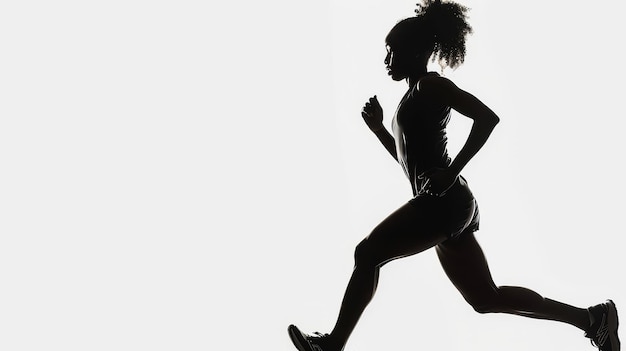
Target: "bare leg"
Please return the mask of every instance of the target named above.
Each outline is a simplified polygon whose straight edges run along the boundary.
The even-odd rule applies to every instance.
[[[373,230],[371,234],[358,245],[355,252],[355,266],[344,296],[336,325],[329,336],[329,341],[333,344],[327,349],[331,351],[342,350],[356,325],[362,313],[373,297],[377,286],[380,267],[391,260],[416,254],[434,246],[445,240],[446,235],[429,233],[428,230],[420,231],[420,224],[425,222],[422,214],[410,205],[406,204],[388,217]]]
[[[464,233],[457,239],[445,241],[437,246],[437,253],[444,270],[452,282],[462,294],[466,301],[472,305],[474,309],[480,313],[491,313],[495,312],[515,314],[533,318],[553,320],[567,323],[586,331],[590,324],[589,315],[587,309],[579,308],[546,298],[531,290],[522,287],[504,286],[496,286],[493,281],[484,255],[473,233]]]

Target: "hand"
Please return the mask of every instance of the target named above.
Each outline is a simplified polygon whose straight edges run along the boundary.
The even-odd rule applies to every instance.
[[[368,102],[366,102],[362,110],[361,115],[368,126],[373,132],[375,132],[383,128],[384,128],[382,121],[383,121],[383,112],[382,108],[377,99],[376,94],[374,97],[370,98]]]
[[[426,179],[422,187],[419,191],[419,194],[427,193],[426,194],[442,197],[450,189],[455,182],[458,176],[456,172],[449,168],[432,168],[418,175],[418,179]]]

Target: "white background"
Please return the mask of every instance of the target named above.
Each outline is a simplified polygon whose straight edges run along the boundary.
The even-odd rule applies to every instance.
[[[389,120],[407,84],[389,80],[383,66],[385,35],[398,20],[413,14],[415,1],[349,0],[317,1],[226,1],[119,1],[5,1],[0,8],[0,350],[293,350],[285,329],[293,322],[307,332],[331,330],[352,266],[353,247],[385,216],[408,200],[412,191],[402,172],[362,122],[359,111],[368,97],[377,94]],[[542,3],[467,0],[475,33],[469,38],[466,65],[444,74],[490,106],[502,119],[491,139],[464,171],[480,204],[482,219],[479,236],[497,284],[527,286],[548,297],[583,307],[613,298],[619,307],[626,303],[626,287],[622,284],[624,219],[623,114],[623,6],[617,1],[551,1]],[[383,267],[378,294],[365,313],[345,350],[502,350],[592,350],[580,331],[567,325],[506,315],[478,315],[467,305],[446,278],[432,250]],[[470,125],[465,117],[454,115],[449,130],[451,153],[460,148]]]

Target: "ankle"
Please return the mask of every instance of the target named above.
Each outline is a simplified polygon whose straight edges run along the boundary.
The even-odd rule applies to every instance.
[[[345,342],[331,333],[327,335],[325,342],[327,344],[327,348],[324,348],[324,351],[342,351],[345,345]]]

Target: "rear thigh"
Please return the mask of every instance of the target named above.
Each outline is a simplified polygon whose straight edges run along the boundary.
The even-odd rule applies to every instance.
[[[443,269],[453,284],[467,301],[474,306],[485,304],[497,297],[497,288],[492,278],[487,261],[481,248],[475,237],[473,232],[469,231],[462,234],[456,238],[444,241],[438,245],[436,250]]]

